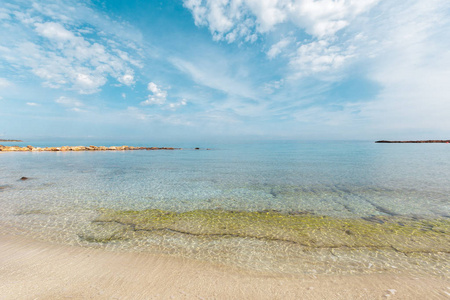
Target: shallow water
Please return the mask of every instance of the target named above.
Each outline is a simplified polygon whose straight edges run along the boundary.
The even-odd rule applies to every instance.
[[[268,241],[256,236],[228,236],[224,237],[196,236],[166,230],[119,240],[97,243],[81,239],[82,232],[95,230],[108,233],[109,228],[91,222],[99,216],[99,209],[110,209],[118,211],[153,209],[175,212],[202,210],[239,211],[275,211],[280,214],[307,214],[317,216],[326,216],[336,219],[370,219],[377,215],[391,218],[438,219],[448,220],[450,213],[450,146],[446,144],[377,144],[369,142],[272,142],[263,143],[220,145],[208,145],[211,150],[187,148],[179,151],[58,152],[24,153],[0,153],[0,213],[2,224],[12,230],[19,229],[41,238],[67,243],[104,247],[115,250],[149,251],[169,253],[260,269],[284,272],[356,272],[382,270],[387,268],[428,269],[440,273],[448,259],[448,254],[431,251],[405,259],[404,254],[385,250],[360,248],[356,252],[343,249],[310,249],[284,241]],[[19,180],[22,176],[29,177],[26,181]]]

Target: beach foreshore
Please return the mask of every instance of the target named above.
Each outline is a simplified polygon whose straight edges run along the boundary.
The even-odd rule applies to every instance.
[[[430,275],[392,274],[385,273],[342,275],[282,275],[248,271],[230,267],[164,255],[158,255],[147,253],[119,252],[75,246],[56,244],[3,232],[0,236],[0,291],[1,299],[142,299],[389,299],[447,299],[450,295],[450,281],[443,278]]]

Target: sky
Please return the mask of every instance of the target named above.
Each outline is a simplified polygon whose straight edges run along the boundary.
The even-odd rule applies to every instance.
[[[450,139],[450,1],[446,0],[183,0],[156,1],[120,0],[97,1],[73,0],[18,1],[2,0],[0,6],[0,138],[37,139],[62,138],[82,138],[151,141],[294,140]]]

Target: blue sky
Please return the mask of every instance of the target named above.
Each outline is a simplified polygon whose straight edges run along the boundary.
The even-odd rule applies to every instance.
[[[42,139],[49,138],[82,138],[151,141],[261,139],[395,139],[449,138],[450,133],[450,2],[446,0],[383,1],[379,0],[202,0],[156,1],[6,1],[0,5],[0,138]]]

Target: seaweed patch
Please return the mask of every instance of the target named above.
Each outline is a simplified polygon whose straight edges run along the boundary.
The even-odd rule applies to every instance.
[[[254,212],[244,211],[218,210],[196,210],[184,212],[176,212],[153,209],[136,211],[124,210],[101,209],[97,218],[92,221],[92,227],[89,232],[78,235],[84,240],[90,242],[106,242],[133,238],[134,236],[149,235],[155,232],[167,231],[207,238],[215,238],[230,237],[260,239],[270,241],[279,241],[298,244],[309,249],[339,248],[346,249],[388,249],[403,253],[425,253],[450,252],[450,220],[444,218],[430,219],[416,219],[398,216],[376,216],[364,219],[344,219],[315,215],[307,213],[286,214],[276,211],[258,211]]]

